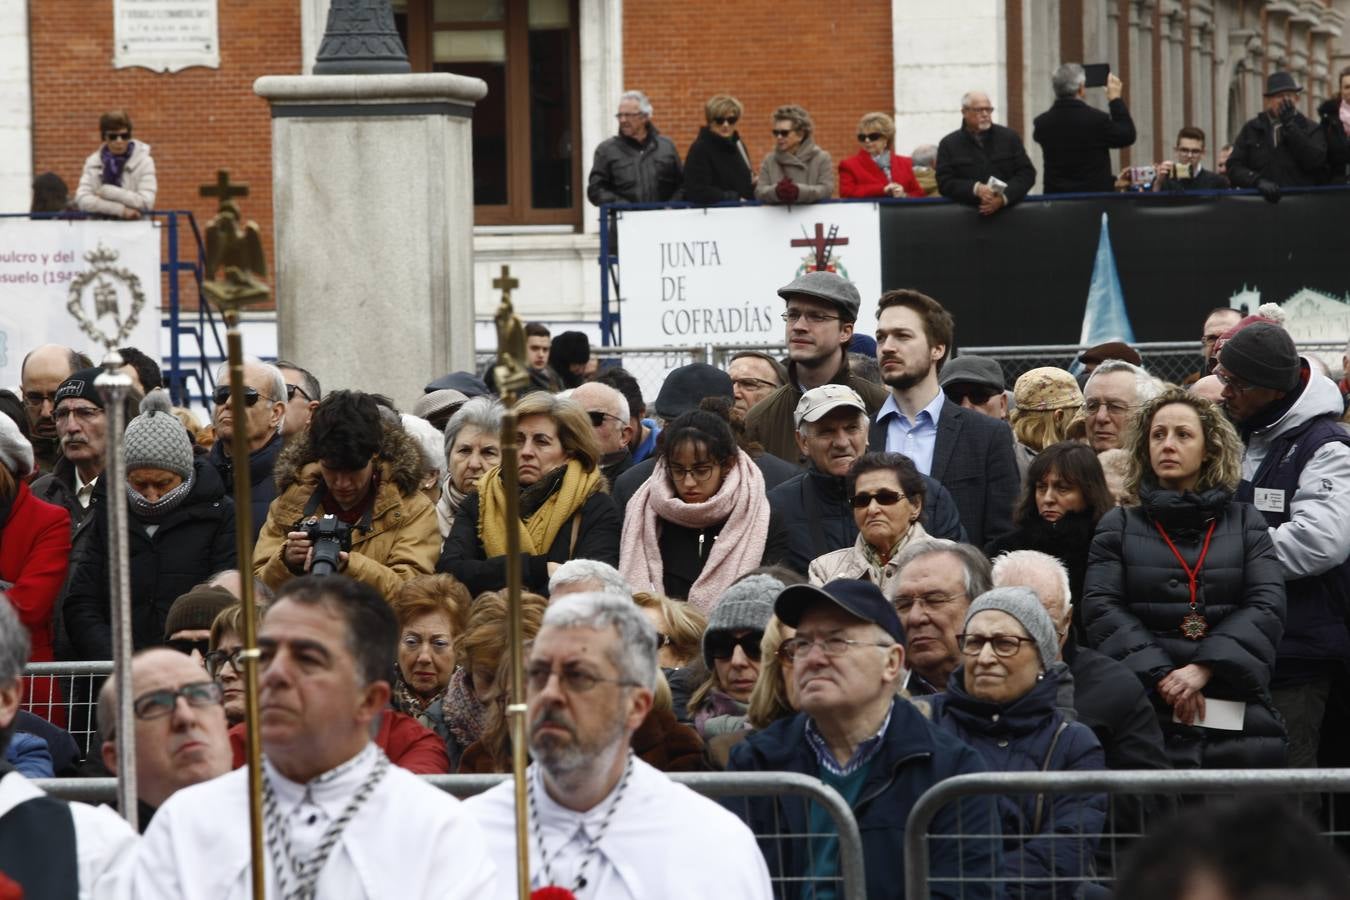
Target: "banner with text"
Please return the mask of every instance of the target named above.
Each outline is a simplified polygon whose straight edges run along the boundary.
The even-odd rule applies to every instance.
[[[135,326],[120,346],[134,346],[156,359],[160,359],[160,229],[150,221],[121,222],[96,220],[30,220],[23,218],[0,218],[0,386],[18,389],[22,359],[27,352],[44,343],[58,343],[83,351],[98,364],[106,352],[85,334],[68,308],[74,288],[86,313],[103,331],[114,333],[137,292],[145,300]]]
[[[871,203],[834,203],[791,207],[769,206],[623,211],[618,217],[622,295],[616,309],[621,315],[623,345],[646,347],[730,344],[783,344],[786,331],[777,289],[809,270],[824,266],[855,283],[863,299],[856,330],[870,336],[874,331],[876,300],[882,291],[878,205]],[[673,354],[658,368],[649,359],[638,376],[645,396],[653,399],[666,372],[687,362],[687,355]]]

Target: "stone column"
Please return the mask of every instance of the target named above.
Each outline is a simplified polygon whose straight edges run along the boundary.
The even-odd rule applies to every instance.
[[[473,215],[471,129],[473,107],[487,92],[481,80],[441,73],[400,75],[263,76],[253,87],[271,106],[279,354],[313,370],[324,385],[382,392],[409,407],[427,382],[449,371],[474,368],[474,317],[472,267]]]

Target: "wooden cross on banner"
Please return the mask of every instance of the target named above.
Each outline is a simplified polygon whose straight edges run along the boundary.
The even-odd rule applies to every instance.
[[[228,170],[218,169],[215,185],[200,185],[199,190],[199,196],[206,198],[218,198],[221,208],[225,208],[227,204],[233,206],[232,201],[233,197],[243,197],[249,195],[249,186],[245,184],[231,184]]]
[[[509,301],[512,289],[519,286],[519,280],[510,275],[509,265],[502,265],[499,277],[493,280],[492,285],[495,289],[502,291],[503,298]]]
[[[826,271],[832,247],[845,245],[849,243],[849,239],[836,236],[837,228],[832,228],[830,235],[826,236],[823,224],[816,222],[814,237],[807,237],[791,240],[791,247],[811,247],[815,250],[816,267],[817,271]]]

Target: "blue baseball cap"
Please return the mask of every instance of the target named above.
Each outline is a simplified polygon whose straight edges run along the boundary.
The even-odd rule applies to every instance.
[[[853,579],[836,579],[818,587],[807,584],[790,585],[777,595],[774,605],[775,616],[786,625],[797,628],[804,609],[819,602],[829,602],[857,618],[881,627],[899,644],[905,644],[904,631],[894,607],[874,583]]]

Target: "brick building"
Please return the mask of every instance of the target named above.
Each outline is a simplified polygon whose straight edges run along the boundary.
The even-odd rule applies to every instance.
[[[415,71],[453,71],[487,80],[491,92],[475,113],[475,304],[484,320],[492,310],[491,274],[505,261],[522,280],[516,302],[527,316],[561,323],[596,322],[599,300],[597,212],[583,198],[594,146],[614,132],[615,99],[625,87],[646,90],[655,108],[654,122],[684,154],[702,122],[702,103],[711,94],[730,91],[747,107],[740,131],[755,158],[771,149],[769,114],[780,103],[799,102],[815,116],[818,142],[838,160],[856,151],[855,123],[868,110],[896,111],[900,150],[935,142],[958,124],[958,99],[965,89],[984,88],[994,100],[997,120],[1028,134],[1032,117],[1051,103],[1050,73],[1061,60],[1108,61],[1121,76],[1141,136],[1121,164],[1163,159],[1179,126],[1199,123],[1216,149],[1257,109],[1264,76],[1286,67],[1305,85],[1307,111],[1334,89],[1337,72],[1350,62],[1350,41],[1343,37],[1350,0],[848,0],[825,5],[805,0],[688,0],[679,4],[609,0],[396,0],[393,4]],[[246,209],[272,241],[269,108],[250,88],[256,76],[306,72],[323,31],[328,0],[183,0],[188,7],[208,3],[217,16],[219,65],[166,72],[114,67],[114,8],[138,0],[0,0],[0,202],[6,210],[25,210],[32,174],[52,170],[76,186],[82,161],[98,145],[97,116],[108,108],[127,107],[139,137],[152,144],[160,175],[159,206],[209,214],[212,206],[195,191],[222,164],[254,187]]]

